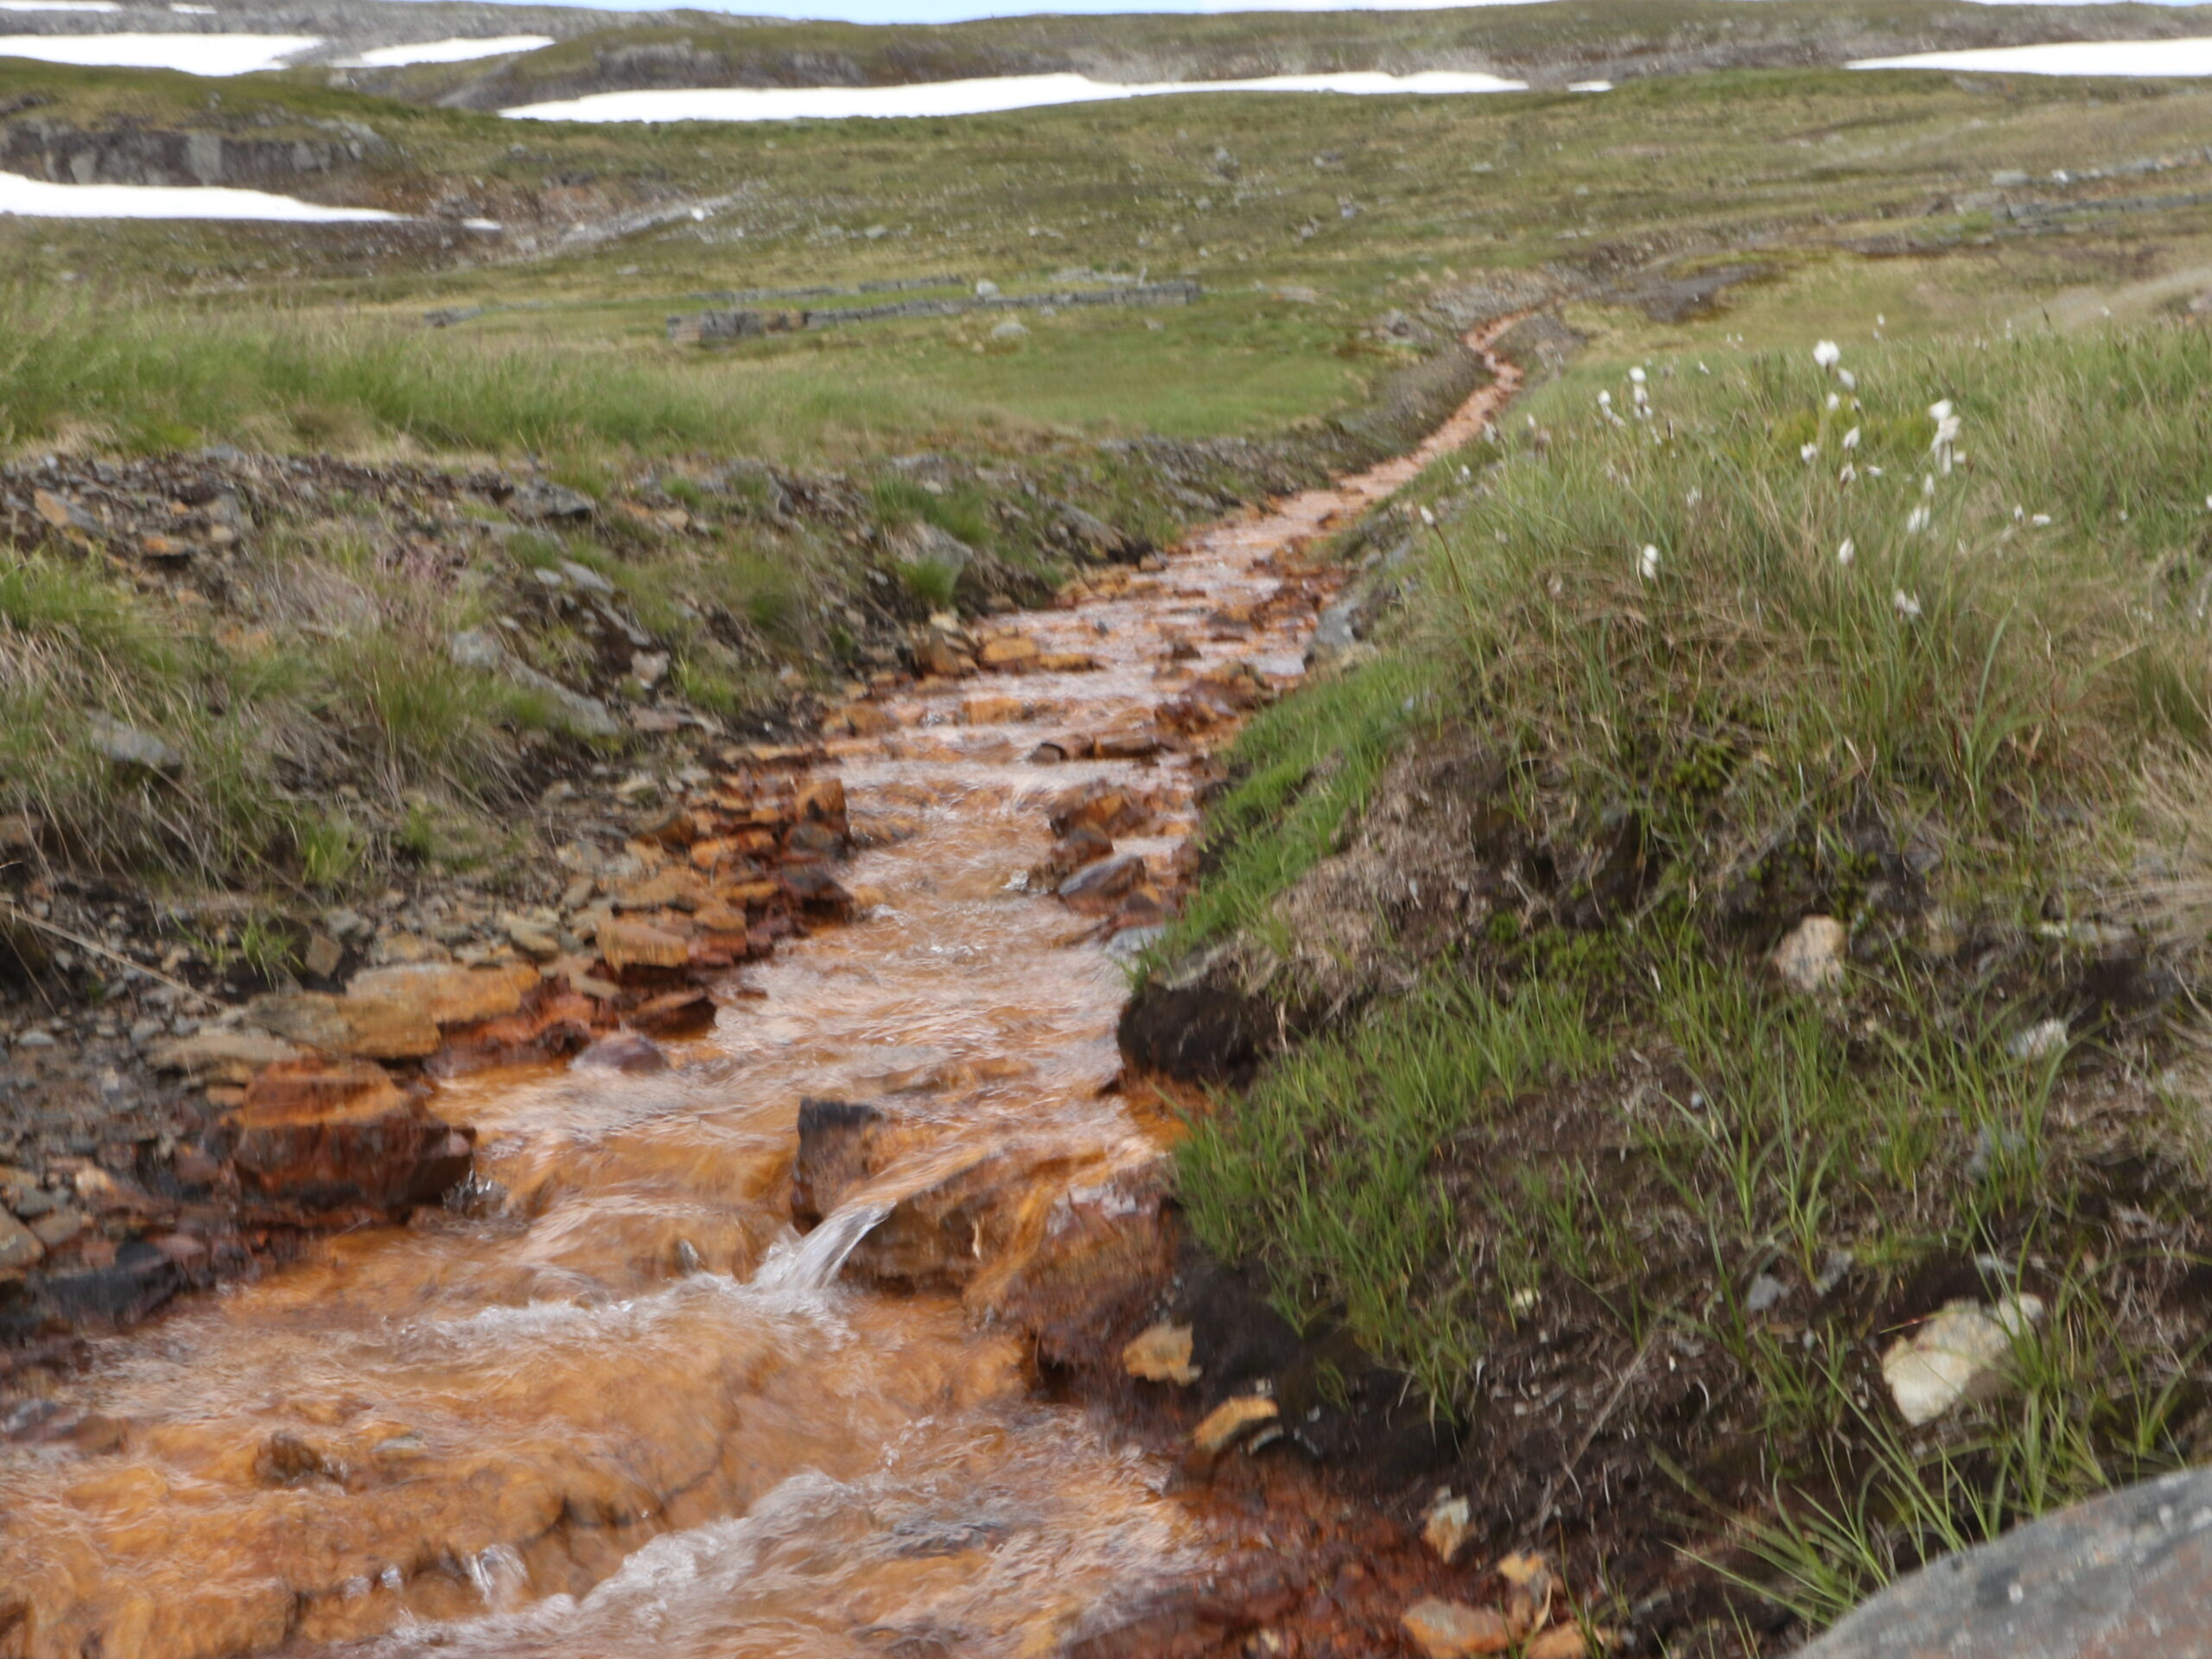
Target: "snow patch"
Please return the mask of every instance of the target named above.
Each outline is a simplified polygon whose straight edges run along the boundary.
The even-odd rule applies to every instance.
[[[320,44],[319,37],[244,34],[163,34],[123,32],[92,35],[0,35],[0,56],[80,66],[172,69],[207,77],[228,77],[281,67],[289,59]]]
[[[341,60],[340,67],[389,67],[425,63],[450,63],[494,56],[531,52],[553,44],[552,37],[533,35],[489,37],[455,37],[375,48]]]
[[[1958,50],[1853,61],[1848,67],[1855,70],[1911,69],[2100,77],[2183,78],[2212,75],[2212,38],[2201,37],[2159,41],[2058,42],[2011,48]]]
[[[942,118],[1085,102],[1213,92],[1328,92],[1354,95],[1452,95],[1523,91],[1526,84],[1472,72],[1427,72],[1402,76],[1363,72],[1274,77],[1241,80],[1124,84],[1104,82],[1071,73],[980,79],[878,87],[679,89],[619,92],[512,108],[501,112],[511,118],[597,122],[754,121],[800,119]]]
[[[0,172],[0,213],[30,217],[87,219],[181,219],[307,222],[375,222],[400,220],[404,216],[380,210],[324,206],[274,194],[237,188],[143,186],[113,184],[73,185],[55,183]]]

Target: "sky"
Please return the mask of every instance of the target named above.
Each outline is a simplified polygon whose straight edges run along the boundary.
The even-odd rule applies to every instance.
[[[893,22],[922,23],[961,21],[982,16],[1046,14],[1107,15],[1141,12],[1214,13],[1244,10],[1443,10],[1475,4],[1514,3],[1516,0],[1044,0],[1043,3],[1025,4],[1017,0],[589,0],[607,9],[639,10],[673,4],[748,14],[877,23]],[[2099,0],[2040,0],[2044,3],[2067,4],[2097,3]],[[2195,0],[2152,0],[2154,3],[2191,4]],[[1981,0],[1981,3],[2005,3],[2006,0]]]

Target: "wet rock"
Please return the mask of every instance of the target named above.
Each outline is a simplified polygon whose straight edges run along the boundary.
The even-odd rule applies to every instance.
[[[244,1103],[226,1125],[232,1161],[249,1192],[315,1211],[360,1205],[390,1214],[412,1204],[433,1202],[467,1176],[473,1162],[474,1132],[440,1120],[419,1100],[400,1090],[379,1066],[359,1062],[331,1065],[303,1061],[270,1067],[253,1081]]]
[[[595,1040],[576,1055],[571,1064],[575,1068],[607,1070],[627,1075],[650,1075],[668,1070],[669,1063],[664,1052],[648,1038],[635,1031],[619,1031]]]
[[[1844,979],[1847,931],[1841,922],[1828,916],[1810,916],[1804,919],[1777,945],[1769,960],[1775,972],[1790,988],[1801,993],[1814,994],[1840,988]]]
[[[1121,905],[1148,883],[1148,868],[1141,855],[1131,854],[1089,864],[1062,882],[1058,891],[1062,902],[1079,913],[1102,916],[1113,913]]]
[[[690,987],[653,997],[630,1010],[626,1021],[639,1031],[659,1037],[692,1036],[712,1028],[717,1015],[716,1005],[706,990]]]
[[[88,740],[94,750],[114,765],[168,775],[180,771],[184,764],[184,755],[162,739],[105,716],[94,715],[87,723]]]
[[[1402,1626],[1414,1646],[1428,1659],[1471,1659],[1475,1656],[1504,1652],[1514,1644],[1504,1619],[1496,1610],[1474,1608],[1456,1601],[1430,1596],[1414,1604],[1403,1615]]]
[[[976,659],[983,668],[1002,672],[1016,672],[1039,666],[1043,652],[1034,640],[1020,634],[1003,634],[984,641],[976,654]]]
[[[1281,1025],[1274,1005],[1242,990],[1224,976],[1192,969],[1183,976],[1155,977],[1142,986],[1122,1011],[1116,1031],[1120,1052],[1132,1065],[1184,1082],[1240,1083],[1248,1079],[1280,1039]]]
[[[793,1166],[791,1205],[794,1223],[805,1229],[818,1224],[847,1195],[876,1172],[876,1154],[890,1120],[882,1109],[871,1104],[807,1096],[801,1101],[798,1121],[798,1149]]]
[[[2005,1367],[2018,1336],[2041,1319],[2044,1307],[2038,1298],[2023,1294],[1991,1308],[1969,1302],[1952,1302],[1884,1352],[1882,1374],[1901,1414],[1910,1426],[1919,1427],[1945,1414],[1961,1401],[1988,1398],[2003,1389]]]
[[[1195,1451],[1205,1455],[1217,1455],[1262,1425],[1274,1422],[1281,1414],[1276,1401],[1261,1395],[1245,1395],[1230,1397],[1213,1408],[1191,1432],[1191,1442]]]
[[[2212,1599],[2212,1470],[2196,1469],[2121,1489],[2018,1528],[1993,1542],[1941,1559],[1881,1592],[1800,1652],[1799,1659],[2102,1659],[2108,1656],[2159,1656],[2161,1659],[2201,1659],[2212,1649],[2204,1610]]]
[[[1159,1322],[1148,1327],[1124,1346],[1121,1357],[1127,1374],[1146,1380],[1172,1382],[1186,1386],[1197,1381],[1202,1370],[1192,1363],[1193,1336],[1191,1325]]]

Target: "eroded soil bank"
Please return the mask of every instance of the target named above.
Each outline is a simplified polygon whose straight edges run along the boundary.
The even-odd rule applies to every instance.
[[[1164,1584],[1198,1581],[1265,1528],[1186,1461],[1038,1388],[1038,1365],[1141,1311],[1173,1265],[1162,1162],[1174,1120],[1146,1090],[1119,1085],[1122,960],[1169,909],[1207,752],[1300,672],[1305,641],[1336,577],[1301,563],[1300,550],[1477,433],[1513,379],[1507,368],[1413,455],[1205,532],[1151,570],[1112,568],[1065,591],[1057,609],[963,629],[946,618],[925,652],[934,673],[833,715],[822,765],[768,785],[780,759],[735,759],[638,860],[603,925],[629,968],[706,975],[722,1012],[703,1036],[448,1077],[429,1104],[475,1135],[472,1179],[443,1205],[305,1245],[296,1263],[93,1345],[83,1369],[46,1381],[0,1450],[0,1652],[168,1658],[361,1642],[372,1652],[1041,1653],[1142,1631]],[[758,801],[779,791],[779,893],[675,890],[718,880]],[[841,927],[791,889],[792,836],[810,823],[828,856],[846,833],[861,849],[834,877],[860,912]],[[771,957],[703,925],[751,897],[799,922]],[[308,1012],[360,1026],[337,995]]]

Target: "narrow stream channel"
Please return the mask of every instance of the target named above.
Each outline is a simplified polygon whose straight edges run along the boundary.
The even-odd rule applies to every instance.
[[[803,1243],[789,1224],[794,1114],[802,1095],[886,1099],[963,1145],[1046,1136],[1107,1166],[1157,1147],[1112,1093],[1123,970],[1065,906],[1018,882],[1048,851],[1046,799],[1092,779],[1115,779],[1166,799],[1156,834],[1116,844],[1165,864],[1192,826],[1187,758],[1027,765],[1041,736],[1140,724],[1194,676],[1243,660],[1282,680],[1297,674],[1312,608],[1265,603],[1281,584],[1271,568],[1477,435],[1518,378],[1485,349],[1497,327],[1470,338],[1496,378],[1409,457],[1199,534],[1124,595],[1020,620],[1045,651],[1087,653],[1097,671],[926,683],[884,702],[894,730],[832,742],[856,822],[902,835],[857,857],[846,880],[880,890],[885,903],[747,971],[748,996],[657,1076],[569,1070],[492,1073],[448,1087],[440,1111],[480,1128],[480,1170],[507,1195],[487,1216],[439,1215],[322,1241],[297,1265],[101,1344],[70,1400],[118,1423],[120,1450],[0,1446],[0,1602],[27,1596],[30,1618],[0,1637],[0,1655],[151,1659],[341,1648],[372,1654],[655,1656],[655,1659],[1048,1654],[1155,1585],[1210,1559],[1202,1522],[1165,1490],[1166,1471],[1084,1411],[1032,1398],[1021,1339],[972,1321],[952,1294],[891,1295],[823,1279],[873,1215],[839,1212]],[[1039,708],[1036,720],[993,720],[968,700],[1005,696]],[[1206,620],[1249,607],[1260,620],[1242,628]]]

